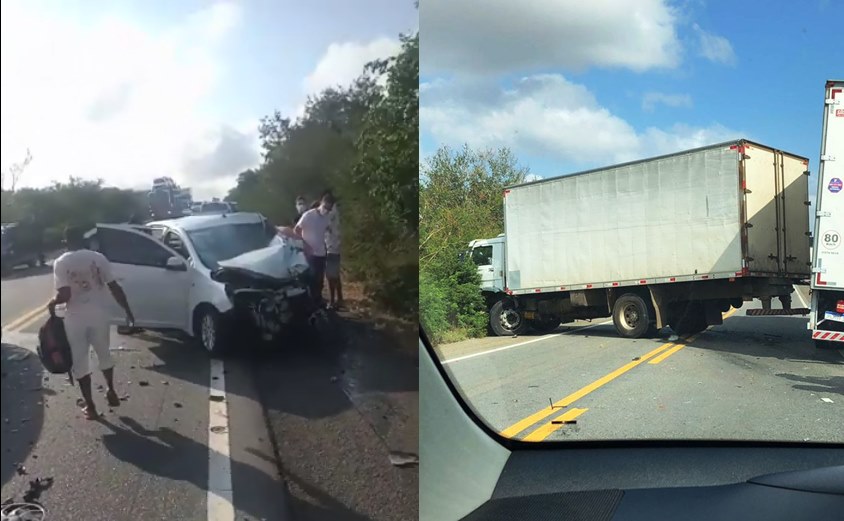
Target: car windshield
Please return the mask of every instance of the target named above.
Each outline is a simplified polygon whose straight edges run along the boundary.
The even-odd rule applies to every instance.
[[[201,262],[210,269],[215,269],[219,266],[219,262],[230,259],[251,251],[267,247],[272,239],[263,223],[246,223],[244,224],[228,224],[201,229],[188,232],[188,236]]]

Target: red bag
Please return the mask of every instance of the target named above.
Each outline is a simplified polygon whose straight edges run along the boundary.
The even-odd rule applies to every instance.
[[[44,325],[40,328],[38,336],[39,340],[37,352],[42,364],[47,371],[53,374],[62,374],[70,372],[73,364],[72,358],[72,354],[64,326],[63,319],[52,313]]]

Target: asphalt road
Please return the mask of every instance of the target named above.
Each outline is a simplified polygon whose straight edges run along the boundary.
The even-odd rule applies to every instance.
[[[672,340],[670,328],[662,331],[660,338],[632,340],[619,338],[610,322],[568,324],[551,336],[477,339],[437,348],[452,379],[485,422],[506,436],[532,441],[555,440],[657,439],[735,439],[834,442],[844,442],[844,351],[816,349],[808,335],[805,317],[748,317],[744,310],[759,306],[758,301],[728,313],[725,322],[687,340]],[[799,290],[805,299],[806,287]]]
[[[85,421],[77,407],[78,391],[65,377],[45,373],[35,353],[36,332],[47,316],[29,311],[41,308],[52,294],[51,274],[32,269],[3,279],[2,414],[2,501],[33,499],[44,505],[49,519],[144,520],[403,520],[417,517],[417,470],[414,464],[402,468],[390,462],[391,451],[416,453],[418,444],[418,360],[401,354],[412,350],[395,350],[366,322],[338,316],[339,341],[329,347],[301,341],[284,353],[263,353],[242,345],[247,353],[212,362],[206,354],[183,339],[151,333],[123,337],[112,330],[112,352],[117,362],[116,378],[122,406],[110,410],[104,400],[101,375],[95,374],[95,394],[103,421]]]

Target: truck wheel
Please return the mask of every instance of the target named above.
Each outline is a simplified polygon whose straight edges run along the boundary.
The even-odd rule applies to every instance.
[[[702,304],[695,302],[684,305],[670,320],[668,325],[679,335],[690,335],[704,331],[708,326]]]
[[[613,322],[619,335],[626,338],[640,338],[646,335],[650,327],[650,314],[647,305],[643,299],[637,295],[633,294],[625,294],[616,300],[613,310]]]
[[[547,318],[542,320],[532,320],[528,322],[529,326],[535,331],[542,334],[549,333],[554,331],[559,328],[562,320],[555,318]]]
[[[494,334],[498,336],[507,336],[520,335],[526,331],[528,327],[528,323],[516,309],[512,302],[508,299],[503,299],[495,303],[490,310],[490,326]]]

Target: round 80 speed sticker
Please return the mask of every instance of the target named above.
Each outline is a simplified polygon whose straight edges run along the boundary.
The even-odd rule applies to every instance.
[[[822,233],[820,237],[821,242],[824,247],[829,250],[834,250],[840,245],[841,241],[841,236],[839,232],[832,230],[827,230]]]

